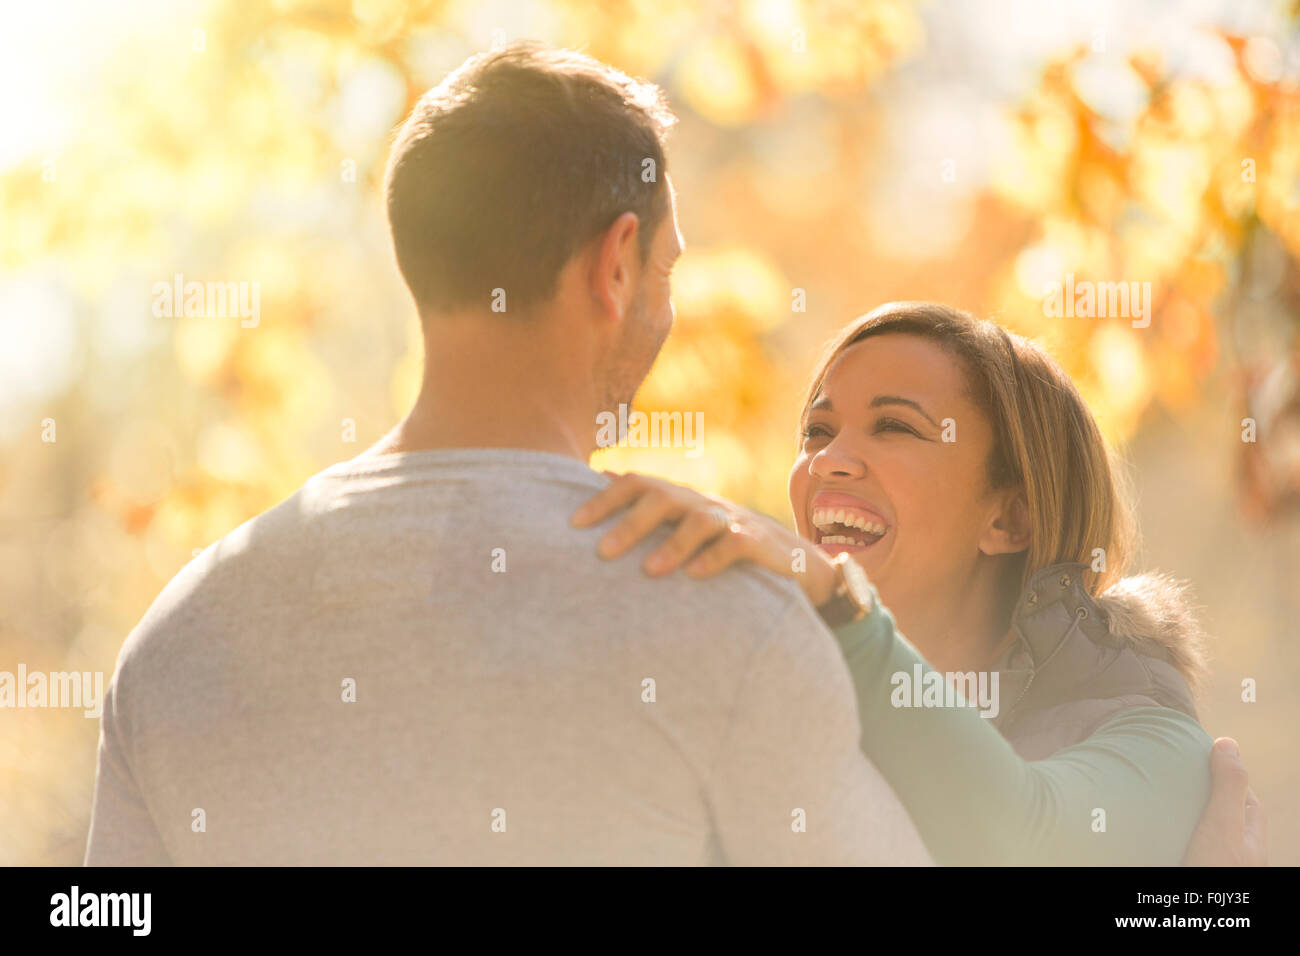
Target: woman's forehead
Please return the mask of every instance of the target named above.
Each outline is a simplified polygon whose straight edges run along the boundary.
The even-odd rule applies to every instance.
[[[964,399],[967,388],[964,373],[957,358],[941,345],[920,336],[897,333],[886,333],[864,339],[845,348],[832,361],[815,397],[815,403],[836,402],[836,395],[857,396],[881,393],[901,394],[919,401],[918,395],[948,402]]]

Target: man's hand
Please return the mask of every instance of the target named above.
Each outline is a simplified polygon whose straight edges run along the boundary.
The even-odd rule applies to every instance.
[[[1266,866],[1266,822],[1262,806],[1249,786],[1247,771],[1242,763],[1237,742],[1231,738],[1224,737],[1216,739],[1211,755],[1212,793],[1190,842],[1184,861],[1184,866]]]

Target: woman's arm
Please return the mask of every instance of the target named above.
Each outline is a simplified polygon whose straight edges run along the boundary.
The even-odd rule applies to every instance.
[[[1208,796],[1210,739],[1193,719],[1171,709],[1152,707],[1127,711],[1102,725],[1084,742],[1035,763],[1022,759],[996,728],[974,708],[894,708],[891,702],[893,674],[932,670],[921,655],[896,629],[892,615],[876,600],[871,614],[835,632],[857,689],[862,748],[888,780],[914,820],[935,861],[941,864],[1177,865],[1181,860]],[[663,522],[677,525],[673,533],[645,559],[644,570],[655,577],[681,569],[691,576],[708,577],[739,561],[749,561],[798,581],[813,606],[823,603],[833,590],[835,573],[828,557],[774,520],[661,479],[631,474],[619,476],[575,513],[572,523],[585,528],[621,511],[621,519],[599,540],[599,553],[610,560],[619,557]]]
[[[917,664],[925,674],[933,669],[895,628],[892,615],[877,602],[870,615],[834,631],[856,687],[863,747],[902,800],[937,863],[952,865],[1179,865],[1209,794],[1209,737],[1192,718],[1170,708],[1146,707],[1131,710],[1110,719],[1086,740],[1039,761],[1024,761],[992,724],[973,707],[895,707],[891,702],[893,674],[912,675]]]

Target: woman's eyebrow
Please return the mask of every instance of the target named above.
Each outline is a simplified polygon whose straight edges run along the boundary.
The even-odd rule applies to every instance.
[[[869,403],[872,408],[888,405],[901,405],[909,407],[920,413],[933,427],[940,427],[916,401],[899,396],[889,395],[878,395]]]

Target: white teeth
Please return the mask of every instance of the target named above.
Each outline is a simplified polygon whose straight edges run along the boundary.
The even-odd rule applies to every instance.
[[[831,509],[819,508],[812,511],[812,522],[820,530],[824,531],[837,524],[847,527],[860,529],[876,536],[884,535],[886,528],[883,524],[871,521],[846,509]]]
[[[866,542],[860,539],[848,536],[840,535],[830,535],[822,537],[820,544],[846,544],[866,547]]]

